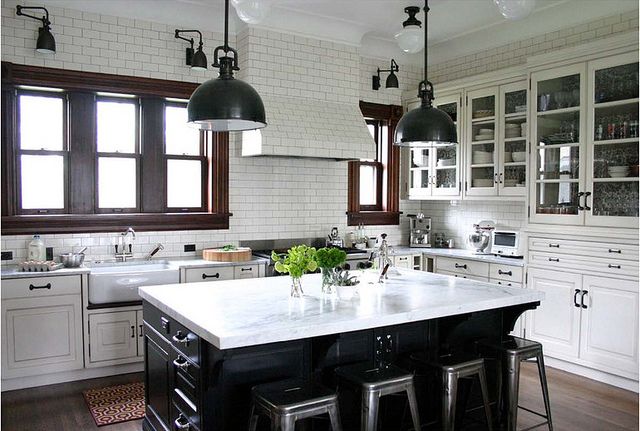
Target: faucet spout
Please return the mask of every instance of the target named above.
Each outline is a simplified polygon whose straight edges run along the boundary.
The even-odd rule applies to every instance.
[[[151,260],[152,257],[160,251],[164,249],[164,246],[160,243],[158,243],[154,249],[146,255],[146,260]]]

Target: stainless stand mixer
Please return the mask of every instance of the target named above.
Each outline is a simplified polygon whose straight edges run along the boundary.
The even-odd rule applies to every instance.
[[[495,228],[495,222],[491,221],[482,221],[477,224],[472,225],[476,231],[472,233],[468,236],[468,241],[469,245],[473,247],[477,255],[478,254],[488,254],[487,248],[489,247],[491,239],[491,233]]]

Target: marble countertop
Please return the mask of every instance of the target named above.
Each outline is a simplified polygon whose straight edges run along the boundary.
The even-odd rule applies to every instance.
[[[368,329],[540,301],[544,298],[544,293],[527,289],[512,288],[424,272],[401,269],[382,285],[377,284],[377,271],[362,271],[357,295],[350,299],[324,296],[321,292],[321,276],[317,274],[305,275],[301,281],[306,296],[302,298],[290,298],[290,277],[277,277],[196,283],[177,285],[147,286],[138,288],[140,296],[158,309],[181,322],[211,344],[221,349],[226,349]]]
[[[0,278],[5,279],[39,277],[72,275],[89,274],[91,271],[91,266],[95,262],[87,262],[87,264],[77,268],[63,268],[58,270],[45,272],[29,272],[19,271],[17,265],[13,265],[3,266],[0,271]],[[157,261],[168,262],[171,267],[178,268],[190,268],[227,266],[258,265],[266,264],[268,260],[263,258],[253,257],[250,261],[240,262],[221,262],[209,261],[198,258],[175,258],[157,259]],[[135,263],[140,261],[135,259],[126,262]]]
[[[526,261],[522,258],[512,258],[492,255],[490,254],[476,254],[474,251],[466,249],[456,249],[434,248],[425,248],[420,249],[423,254],[431,256],[439,256],[457,258],[481,261],[491,263],[524,267]]]

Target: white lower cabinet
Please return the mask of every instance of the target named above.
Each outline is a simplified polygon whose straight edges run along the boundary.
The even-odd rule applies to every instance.
[[[394,265],[398,268],[402,268],[411,269],[413,268],[412,257],[413,256],[408,255],[406,256],[395,256],[394,259]]]
[[[113,312],[93,314],[89,315],[89,356],[91,362],[96,362],[130,358],[134,358],[138,356],[138,336],[137,315],[137,311],[124,311],[122,312]]]
[[[142,309],[136,311],[137,336],[137,355],[140,359],[144,357],[144,334],[143,330],[144,326],[143,321],[143,313]]]

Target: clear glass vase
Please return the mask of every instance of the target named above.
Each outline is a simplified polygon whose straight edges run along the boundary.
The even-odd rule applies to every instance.
[[[332,275],[333,270],[328,268],[321,268],[322,280],[322,294],[332,294],[336,292],[336,290],[333,279],[333,273]]]
[[[290,296],[296,298],[302,297],[304,294],[301,284],[301,278],[297,278],[291,277],[292,282]]]

